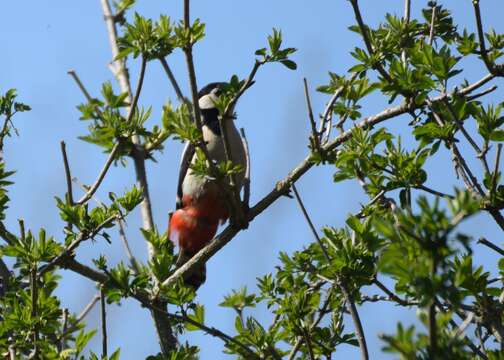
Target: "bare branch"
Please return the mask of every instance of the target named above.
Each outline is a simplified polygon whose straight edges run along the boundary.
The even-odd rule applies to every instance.
[[[103,285],[101,285],[100,288],[100,296],[101,314],[102,336],[102,358],[107,358],[108,356],[107,341],[107,335],[106,314],[106,309],[105,294]]]
[[[499,172],[500,156],[501,158],[502,144],[500,143],[499,142],[498,147],[496,154],[495,164],[494,171],[492,176],[492,180],[490,194],[491,197],[495,197],[496,193],[497,184],[497,180]]]
[[[368,33],[369,29],[365,24],[362,17],[358,3],[358,0],[349,0],[353,8],[357,23],[358,23],[365,44],[369,54],[372,56],[376,53],[372,45],[372,43]],[[395,84],[395,82],[386,71],[383,66],[378,60],[373,64],[376,69],[385,80],[391,84]]]
[[[90,94],[85,87],[77,74],[75,70],[69,70],[67,73],[72,77],[81,91],[84,95],[87,101],[91,103],[93,99]]]
[[[436,196],[443,197],[449,199],[453,199],[456,197],[454,196],[449,194],[443,193],[439,191],[435,190],[423,185],[417,185],[413,187],[416,189],[422,190],[426,192],[427,192]]]
[[[490,60],[486,47],[482,21],[479,4],[479,0],[472,0],[476,21],[478,37],[480,46],[480,53],[483,60],[487,68],[490,73],[496,76],[504,76],[504,67],[500,65],[496,65],[495,63]]]
[[[406,300],[402,299],[390,290],[382,283],[375,277],[373,281],[382,291],[386,293],[391,300],[403,306],[411,306],[412,304]]]
[[[101,184],[117,154],[119,149],[119,143],[116,143],[112,149],[103,167],[96,180],[87,192],[81,199],[77,201],[76,205],[81,205],[85,203],[90,200]]]
[[[330,262],[330,258],[324,245],[321,240],[305,207],[301,199],[296,187],[294,183],[292,183],[292,188],[299,206],[309,226],[323,253],[326,259],[326,260]]]
[[[504,250],[498,246],[487,240],[486,238],[482,237],[478,240],[478,243],[482,244],[488,247],[498,253],[502,256],[504,256]]]
[[[497,85],[493,85],[487,89],[482,91],[478,93],[467,97],[467,101],[472,101],[476,99],[484,96],[496,90],[498,87]]]
[[[225,115],[223,116],[231,116],[234,114],[230,113],[234,110],[235,106],[239,99],[245,92],[249,87],[253,85],[254,81],[254,78],[260,66],[264,64],[264,62],[257,60],[256,60],[252,69],[249,75],[245,81],[243,85],[235,96],[230,102],[227,107],[225,111]]]
[[[126,58],[116,59],[119,54],[119,49],[117,41],[117,31],[113,13],[110,6],[109,0],[101,0],[102,9],[107,29],[109,40],[110,45],[112,52],[112,61],[110,65],[114,75],[117,79],[122,92],[129,94],[127,98],[131,104],[131,99],[132,93],[128,73],[126,67]]]
[[[311,126],[312,135],[311,136],[311,144],[312,150],[314,150],[318,152],[320,152],[321,148],[320,147],[320,134],[317,132],[315,119],[314,118],[311,102],[309,94],[308,85],[306,78],[303,78],[305,98],[306,100],[309,119]]]
[[[61,141],[60,146],[61,144],[61,150],[63,158],[65,173],[67,186],[67,190],[68,202],[73,206],[74,204],[72,186],[72,179],[68,160],[66,150],[66,145],[64,141]]]
[[[445,99],[444,97],[443,102],[446,106],[450,115],[463,135],[467,140],[473,148],[477,154],[477,156],[481,161],[486,172],[489,173],[489,167],[485,156],[480,148],[475,141],[467,131],[464,126],[461,120],[457,116],[452,106],[446,97]]]
[[[174,75],[165,58],[160,58],[159,61],[161,62],[162,66],[168,77],[177,96],[178,100],[182,103],[188,103],[188,101],[184,96]]]
[[[428,43],[431,47],[432,46],[434,38],[434,32],[436,20],[437,12],[437,7],[435,6],[432,7],[432,12],[430,25],[430,29]]]

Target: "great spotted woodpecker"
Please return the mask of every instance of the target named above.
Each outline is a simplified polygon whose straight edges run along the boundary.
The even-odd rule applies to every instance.
[[[229,216],[227,204],[217,183],[211,177],[202,177],[193,173],[189,166],[196,161],[194,145],[187,143],[182,154],[177,192],[176,210],[171,217],[169,224],[169,234],[171,241],[179,245],[179,256],[177,264],[179,266],[186,262],[208,243],[215,235],[219,225],[227,220]],[[215,105],[225,83],[210,83],[198,92],[199,106],[201,110],[203,138],[206,144],[210,158],[217,164],[226,160],[224,147],[219,122],[219,112]],[[232,117],[222,119],[227,131],[230,148],[230,155],[232,163],[241,165],[244,169],[247,165],[244,145]],[[203,265],[184,279],[185,283],[197,288],[206,280],[206,269]],[[235,177],[236,185],[239,190],[243,184],[244,171]],[[229,113],[233,114],[233,108]]]

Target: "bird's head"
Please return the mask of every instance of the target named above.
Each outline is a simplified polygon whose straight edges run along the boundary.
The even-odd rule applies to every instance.
[[[227,83],[221,82],[213,82],[205,86],[199,91],[198,96],[199,102],[199,106],[202,111],[205,110],[215,109],[215,103],[218,99]]]

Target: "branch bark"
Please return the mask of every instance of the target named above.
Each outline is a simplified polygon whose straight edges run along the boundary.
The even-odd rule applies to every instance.
[[[125,59],[117,60],[116,58],[119,53],[117,41],[117,33],[116,26],[110,5],[109,0],[101,0],[102,9],[105,21],[107,27],[109,40],[112,52],[113,60],[111,64],[111,68],[120,86],[122,92],[127,93],[131,104],[130,115],[134,110],[134,105],[131,101],[132,93]],[[141,145],[137,136],[133,136],[132,140],[135,145],[132,155],[135,167],[137,183],[143,192],[144,198],[141,204],[141,216],[144,229],[149,230],[154,227],[152,215],[151,205],[145,168],[145,150]],[[170,350],[175,348],[177,340],[173,334],[169,318],[165,315],[155,311],[151,312],[154,320],[162,352],[166,355]],[[152,246],[148,245],[150,260],[154,255],[154,251]],[[139,79],[139,87],[143,79],[143,75]],[[136,92],[140,94],[138,87]]]

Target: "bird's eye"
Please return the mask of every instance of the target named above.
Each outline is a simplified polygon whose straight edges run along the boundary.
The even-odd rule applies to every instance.
[[[219,96],[222,94],[222,89],[218,88],[216,88],[212,90],[211,93],[218,97]]]

